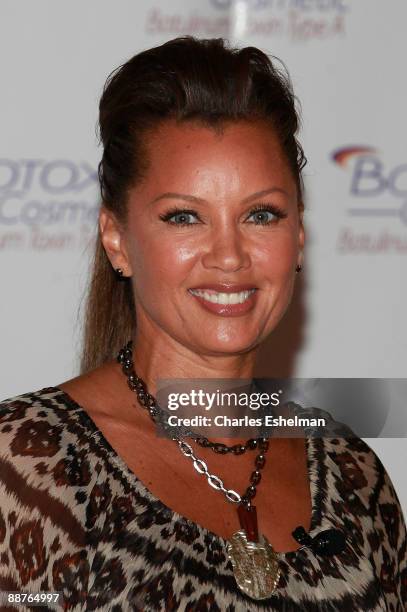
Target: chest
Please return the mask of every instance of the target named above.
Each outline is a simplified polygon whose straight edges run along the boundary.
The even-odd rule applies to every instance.
[[[160,500],[163,504],[180,515],[219,536],[228,539],[241,528],[236,504],[229,502],[223,493],[210,486],[206,475],[195,470],[191,459],[183,455],[175,442],[155,437],[151,439],[135,432],[123,436],[119,426],[99,421],[98,425],[115,451],[153,496]],[[281,440],[271,440],[260,482],[256,487],[256,494],[252,504],[256,506],[259,532],[265,535],[276,551],[296,550],[300,545],[292,538],[291,532],[301,524],[308,531],[311,522],[312,506],[305,440]],[[243,455],[218,455],[209,449],[203,449],[195,444],[193,448],[196,455],[205,461],[209,473],[219,477],[227,489],[232,489],[242,495],[250,483],[250,476],[254,468],[254,461],[258,451],[248,451]]]

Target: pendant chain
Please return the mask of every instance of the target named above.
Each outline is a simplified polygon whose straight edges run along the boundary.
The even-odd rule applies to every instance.
[[[269,441],[265,439],[260,442],[261,449],[261,453],[256,456],[255,463],[256,468],[252,473],[250,479],[250,484],[243,496],[231,489],[226,489],[221,479],[216,475],[209,473],[206,463],[203,460],[196,457],[191,446],[183,440],[177,442],[182,453],[193,461],[193,466],[197,472],[206,476],[209,485],[215,489],[219,490],[225,494],[227,500],[233,503],[241,503],[247,506],[251,504],[251,500],[256,496],[256,486],[260,482],[261,476],[260,470],[265,466],[265,452],[268,450]]]

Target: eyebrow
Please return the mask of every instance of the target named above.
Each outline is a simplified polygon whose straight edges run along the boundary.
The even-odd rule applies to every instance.
[[[149,204],[153,204],[163,199],[181,199],[189,202],[202,203],[206,203],[206,200],[195,196],[173,192],[165,192],[152,200]],[[267,189],[256,192],[249,196],[243,199],[241,203],[245,204],[253,200],[275,192],[283,194],[287,196],[289,195],[286,190],[279,187],[273,187]]]

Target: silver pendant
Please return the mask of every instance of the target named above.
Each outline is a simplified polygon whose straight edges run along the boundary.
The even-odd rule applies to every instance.
[[[246,532],[242,529],[234,534],[227,544],[227,550],[228,556],[232,563],[235,580],[239,588],[247,595],[253,599],[258,600],[266,599],[272,595],[276,588],[280,577],[280,570],[278,560],[278,556],[265,536],[260,534],[258,543],[247,540]]]

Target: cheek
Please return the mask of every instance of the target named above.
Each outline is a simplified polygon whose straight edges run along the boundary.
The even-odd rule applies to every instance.
[[[151,237],[142,237],[135,241],[131,250],[132,267],[136,285],[149,293],[157,292],[161,293],[164,286],[169,287],[173,287],[180,284],[187,276],[189,271],[193,266],[197,258],[198,254],[196,246],[185,244],[185,239],[181,245],[181,240],[168,236],[161,236],[161,239],[151,239]],[[141,248],[136,245],[148,245],[148,248]]]
[[[290,274],[295,266],[298,253],[298,242],[293,234],[289,232],[276,233],[256,248],[255,255],[255,259],[258,266],[260,265],[265,274],[275,279]]]

